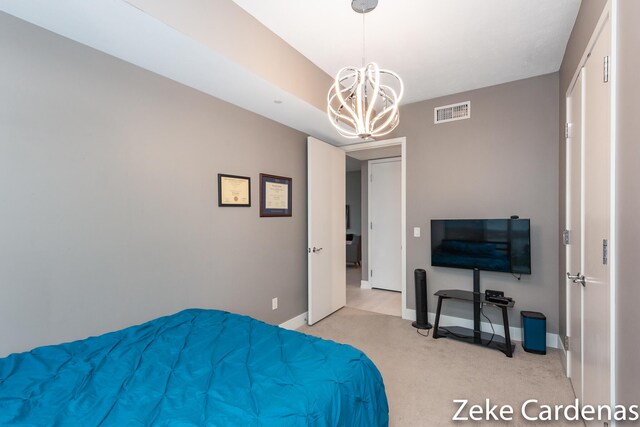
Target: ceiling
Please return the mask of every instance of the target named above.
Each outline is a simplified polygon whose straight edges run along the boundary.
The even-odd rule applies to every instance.
[[[366,15],[366,61],[376,61],[381,68],[391,69],[400,75],[405,85],[405,96],[401,104],[405,104],[558,71],[581,1],[572,0],[380,0],[377,8]],[[233,0],[239,5],[331,76],[347,65],[360,66],[362,61],[362,16],[351,9],[349,0],[302,1],[298,0]]]
[[[302,1],[298,0],[69,0],[0,0],[0,10],[88,46],[338,146],[361,142],[340,137],[328,121],[323,103],[333,75],[343,66],[361,64],[362,16],[352,11],[349,0]],[[402,104],[558,71],[581,0],[380,0],[379,8],[366,15],[367,58],[400,74],[406,84]]]
[[[209,34],[202,36],[187,35],[186,29],[179,30],[159,17],[158,8],[147,12],[137,6],[139,2],[120,0],[19,0],[0,0],[0,10],[21,19],[75,41],[263,116],[335,145],[343,145],[353,142],[339,136],[328,121],[326,112],[307,102],[297,94],[284,89],[261,74],[212,47],[207,37],[216,37]],[[153,0],[152,4],[164,11],[164,15],[180,17],[180,12],[186,10],[197,16],[199,12],[207,19],[211,18],[210,10],[200,10],[215,7],[219,10],[229,5],[244,12],[230,0],[218,0],[214,3],[209,0]],[[235,34],[227,34],[214,42],[223,44]],[[216,16],[218,20],[230,19],[226,16]],[[235,19],[229,25],[234,25],[239,20]],[[274,104],[276,99],[282,104]]]

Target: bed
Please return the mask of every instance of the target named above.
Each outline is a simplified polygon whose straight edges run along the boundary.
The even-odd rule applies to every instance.
[[[70,343],[37,348],[27,353],[14,354],[0,360],[0,425],[71,425],[86,426],[109,425],[145,426],[149,425],[268,426],[388,426],[388,405],[382,378],[377,368],[364,353],[350,346],[279,328],[248,317],[216,310],[191,309],[115,332]]]

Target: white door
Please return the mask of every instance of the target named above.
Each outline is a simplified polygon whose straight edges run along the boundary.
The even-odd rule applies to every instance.
[[[582,261],[583,257],[582,244],[582,150],[582,90],[583,80],[581,72],[570,95],[567,99],[567,117],[568,129],[566,152],[567,156],[566,171],[566,186],[567,192],[566,217],[567,229],[569,233],[569,243],[566,247],[567,273],[573,276],[581,275],[584,270]],[[569,352],[569,373],[575,394],[578,399],[582,400],[582,352],[583,288],[582,283],[567,279],[566,289],[569,305],[568,310],[569,320],[568,335],[570,339]]]
[[[397,291],[401,291],[401,269],[402,265],[401,254],[402,245],[401,204],[401,161],[398,157],[393,159],[373,160],[369,162],[369,205],[368,209],[369,221],[369,282],[372,288],[376,288]]]
[[[346,228],[344,211],[345,207],[345,151],[311,137],[308,137],[308,185],[308,325],[313,324],[346,305]]]
[[[584,292],[583,355],[583,404],[611,404],[610,396],[611,384],[611,324],[610,271],[607,253],[610,246],[611,169],[610,165],[611,139],[611,83],[606,81],[604,64],[611,55],[611,40],[610,21],[603,28],[584,68],[584,148],[584,203],[584,273],[586,280]]]

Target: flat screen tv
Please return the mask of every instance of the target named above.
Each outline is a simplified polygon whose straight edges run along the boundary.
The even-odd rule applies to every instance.
[[[431,262],[432,266],[514,273],[515,274],[531,274],[530,239],[530,219],[444,219],[431,221]]]

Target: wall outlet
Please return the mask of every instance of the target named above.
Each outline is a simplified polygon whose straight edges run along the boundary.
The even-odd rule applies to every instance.
[[[278,299],[277,297],[272,299],[272,310],[276,310],[278,307]]]
[[[413,233],[414,237],[420,237],[421,235],[421,228],[419,227],[414,227],[414,231]]]

